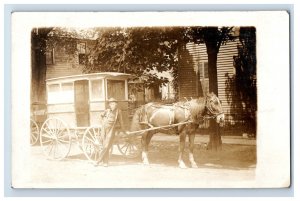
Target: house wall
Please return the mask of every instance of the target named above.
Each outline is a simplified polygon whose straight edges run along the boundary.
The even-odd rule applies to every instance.
[[[47,64],[47,68],[46,79],[54,78],[59,77],[73,75],[79,75],[83,73],[83,71],[84,65],[79,64],[79,56],[78,52],[75,52],[75,53],[71,55],[67,54],[67,53],[64,47],[58,45],[54,48],[53,52],[54,50],[53,64]],[[86,53],[89,53],[93,47],[93,46],[95,42],[94,41],[86,40],[81,40],[77,42],[85,42],[86,44]]]
[[[179,99],[184,100],[182,99],[193,97],[197,97],[199,94],[198,88],[196,87],[199,83],[196,72],[194,68],[195,63],[193,55],[197,55],[190,51],[191,50],[190,46],[186,46],[188,47],[183,47],[179,49],[179,64],[178,75],[179,73],[178,80],[178,87],[179,87],[178,91],[178,95]]]
[[[198,95],[196,96],[205,96],[205,94],[209,92],[209,80],[204,78],[203,79],[203,74],[199,65],[202,65],[203,62],[208,62],[208,58],[205,44],[199,44],[199,45],[192,43],[188,43],[187,45],[187,49],[188,49],[193,58],[193,70],[198,74],[196,80],[197,78],[199,82],[198,85],[195,86],[198,87]]]
[[[205,44],[199,44],[189,43],[185,46],[189,53],[185,53],[183,59],[189,60],[185,63],[181,62],[179,73],[179,79],[181,84],[179,85],[181,93],[179,95],[180,98],[186,97],[203,96],[208,92],[209,88],[209,81],[200,76],[199,69],[199,65],[203,62],[208,62],[208,58]],[[232,92],[233,88],[228,88],[228,79],[233,77],[235,74],[234,60],[234,56],[238,55],[237,45],[239,44],[239,41],[232,41],[234,42],[229,42],[222,46],[220,48],[217,59],[217,65],[218,87],[218,96],[222,103],[224,111],[226,115],[227,120],[233,121],[234,117],[238,116],[240,114],[232,114],[231,109],[232,104],[230,96],[232,96]]]
[[[234,60],[234,56],[238,56],[238,51],[237,47],[239,43],[239,41],[232,41],[234,42],[229,42],[225,45],[221,46],[219,52],[217,60],[217,64],[218,84],[218,93],[219,97],[222,102],[223,108],[226,115],[227,121],[234,123],[240,119],[241,114],[235,114],[231,111],[232,109],[232,105],[238,105],[233,103],[232,104],[232,100],[236,100],[231,98],[235,93],[233,88],[229,87],[228,82],[229,84],[229,79],[233,77],[235,74]]]

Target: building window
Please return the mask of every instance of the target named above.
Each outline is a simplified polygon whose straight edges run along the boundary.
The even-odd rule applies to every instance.
[[[79,59],[79,64],[83,64],[82,65],[86,64],[86,58],[87,60],[86,51],[86,44],[85,42],[81,42],[77,44],[77,47]]]
[[[47,50],[46,53],[46,65],[53,65],[54,63],[54,48],[50,50]]]
[[[204,61],[206,62],[202,61],[204,62],[200,62],[199,61],[198,66],[200,77],[200,79],[207,79],[209,78],[208,71],[208,62]]]
[[[86,63],[86,55],[84,54],[79,54],[79,64],[85,65]]]

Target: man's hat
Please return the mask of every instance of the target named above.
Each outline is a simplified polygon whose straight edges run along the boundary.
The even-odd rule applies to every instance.
[[[109,103],[113,102],[117,102],[117,100],[113,98],[109,98],[108,101]]]

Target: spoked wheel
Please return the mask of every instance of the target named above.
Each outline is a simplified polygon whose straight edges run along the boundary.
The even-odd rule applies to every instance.
[[[139,155],[141,151],[141,139],[137,136],[128,136],[121,139],[119,139],[117,146],[121,154],[127,158],[134,158],[138,156],[140,156]]]
[[[41,128],[40,135],[40,142],[43,149],[44,153],[49,159],[60,160],[66,158],[70,150],[71,146],[71,137],[69,129],[66,123],[62,120],[58,118],[48,118],[43,124]]]
[[[32,119],[30,119],[31,134],[30,135],[30,144],[33,145],[37,143],[39,139],[39,128],[36,122]]]
[[[94,126],[86,129],[86,130],[84,133],[82,140],[82,149],[87,159],[94,163],[98,161],[99,159],[100,154],[103,149],[103,146],[104,140],[101,134],[101,127],[99,126]]]

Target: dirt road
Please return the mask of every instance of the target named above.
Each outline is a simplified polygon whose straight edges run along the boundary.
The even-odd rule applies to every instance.
[[[163,187],[182,188],[234,187],[250,187],[254,181],[255,177],[256,153],[256,146],[252,145],[234,144],[224,143],[222,152],[218,154],[212,153],[202,148],[203,139],[196,139],[195,159],[198,164],[199,168],[193,168],[181,169],[177,167],[178,145],[176,136],[167,136],[168,140],[156,137],[151,144],[149,155],[150,165],[146,166],[141,163],[140,157],[135,159],[125,159],[115,148],[111,158],[109,167],[95,166],[87,161],[79,148],[75,146],[72,147],[69,157],[62,161],[55,161],[47,160],[43,154],[40,146],[33,146],[31,149],[31,164],[30,187],[65,187],[72,188],[76,187],[87,188],[155,188]],[[187,152],[185,158],[187,163]]]

